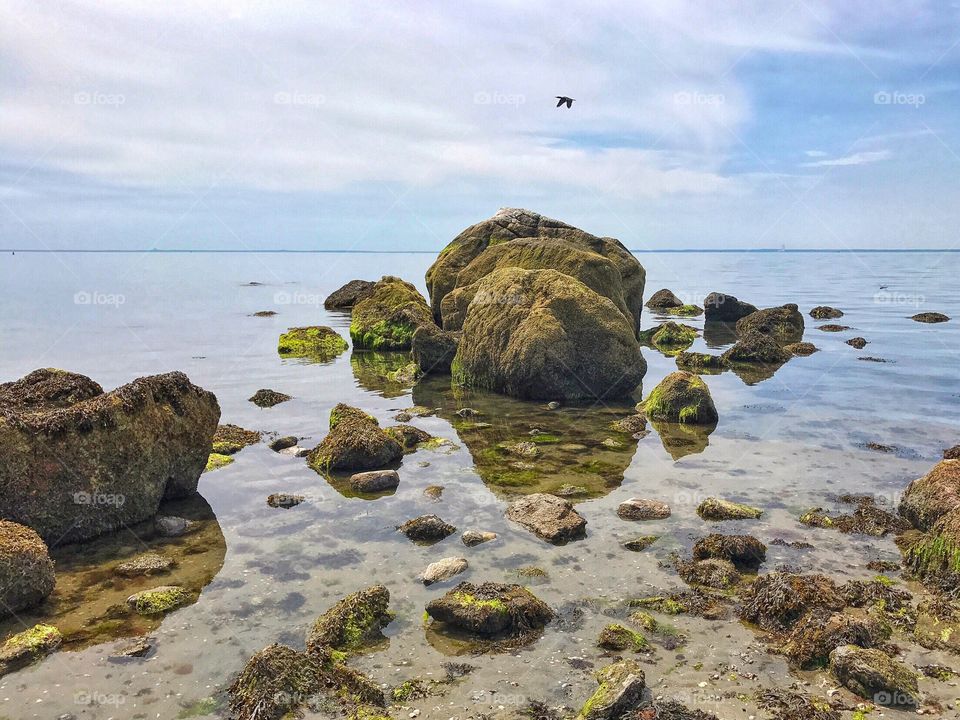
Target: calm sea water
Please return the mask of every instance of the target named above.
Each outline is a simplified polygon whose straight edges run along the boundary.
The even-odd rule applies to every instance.
[[[58,551],[58,589],[47,610],[0,624],[4,636],[42,619],[75,631],[76,641],[38,665],[0,679],[0,717],[161,718],[222,715],[222,692],[250,655],[274,640],[301,647],[309,623],[340,596],[376,581],[389,586],[398,618],[388,629],[389,646],[357,662],[377,680],[390,686],[413,677],[443,677],[443,664],[457,655],[480,668],[442,696],[412,703],[427,717],[468,717],[531,700],[578,706],[596,686],[587,672],[568,658],[603,663],[594,639],[625,598],[683,588],[674,571],[658,564],[708,531],[693,511],[701,498],[716,494],[765,508],[761,522],[725,525],[723,530],[813,542],[811,552],[771,546],[767,567],[788,563],[842,578],[870,576],[867,560],[898,557],[892,541],[811,530],[795,521],[803,508],[832,505],[833,493],[868,492],[889,503],[959,438],[960,298],[957,254],[666,253],[638,255],[648,272],[646,296],[664,286],[697,305],[709,291],[725,291],[762,307],[795,301],[804,313],[820,303],[842,308],[849,331],[828,334],[808,315],[805,339],[821,348],[811,357],[793,359],[769,379],[749,385],[732,373],[706,377],[721,417],[715,432],[680,449],[653,433],[606,461],[603,488],[577,507],[588,520],[588,539],[559,548],[547,545],[502,518],[513,489],[485,467],[487,445],[450,424],[459,399],[443,381],[431,380],[412,390],[380,380],[381,359],[348,352],[328,364],[310,364],[278,358],[275,341],[288,326],[325,323],[348,335],[349,315],[324,311],[324,297],[349,279],[399,275],[425,289],[422,276],[434,257],[420,254],[24,254],[0,256],[0,381],[13,380],[38,367],[59,367],[89,375],[109,389],[142,375],[180,369],[219,397],[223,422],[303,438],[310,448],[325,435],[330,408],[340,401],[365,408],[384,423],[416,402],[444,409],[414,424],[456,445],[440,452],[421,451],[404,459],[398,492],[373,500],[349,497],[297,459],[276,455],[263,444],[242,450],[233,465],[201,477],[203,533],[187,541],[159,544],[129,532],[93,545]],[[423,606],[453,583],[424,588],[415,577],[430,562],[451,555],[467,556],[471,568],[460,580],[517,581],[517,567],[537,565],[549,573],[533,590],[577,621],[551,626],[537,643],[512,655],[470,656],[470,646],[423,626]],[[793,678],[781,657],[767,655],[753,634],[736,623],[680,618],[675,622],[690,638],[686,647],[655,652],[647,676],[655,694],[676,695],[724,717],[746,717],[737,696],[765,685],[786,686]],[[552,414],[541,406],[473,395],[466,400],[497,419],[497,437],[520,436],[535,427],[588,442],[625,408],[564,408]],[[108,606],[134,591],[162,582],[182,582],[203,590],[198,602],[146,627],[102,625]],[[456,535],[433,547],[414,546],[393,530],[397,523],[432,512],[461,528],[489,529],[501,534],[496,542],[464,549]],[[149,547],[175,555],[182,565],[162,581],[117,582],[109,570],[117,562]],[[663,498],[673,505],[673,518],[641,526],[617,519],[615,506],[631,496]],[[148,632],[156,641],[149,657],[120,663],[110,658],[130,632]],[[647,391],[676,367],[673,359],[647,349]],[[293,400],[263,411],[246,400],[260,387],[292,394]],[[275,491],[304,494],[308,501],[289,511],[268,508],[264,498]],[[661,534],[664,539],[644,553],[626,553],[619,543],[638,534]],[[930,309],[958,318],[947,324],[922,325],[907,318]],[[718,668],[732,666],[757,675],[757,680],[710,679]],[[698,340],[694,350],[723,349],[731,338],[712,335]],[[910,648],[907,658],[928,665],[937,654]],[[861,335],[871,343],[858,352],[843,341]],[[430,484],[445,487],[439,502],[423,494]],[[887,454],[865,448],[871,441],[893,447]],[[260,310],[275,310],[271,319],[250,316]]]

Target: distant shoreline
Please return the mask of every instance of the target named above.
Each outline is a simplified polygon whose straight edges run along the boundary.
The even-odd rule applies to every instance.
[[[224,254],[230,253],[243,254],[423,254],[436,255],[436,250],[331,250],[262,249],[69,249],[0,248],[0,253],[77,254],[81,253],[100,254],[187,254],[195,253]],[[736,248],[732,249],[627,249],[634,254],[680,253],[725,253],[729,254],[744,253],[805,253],[809,254],[824,253],[846,254],[869,253],[875,254],[884,253],[959,253],[960,248],[883,249],[879,248],[851,249],[804,248],[788,249],[763,248],[757,249]]]

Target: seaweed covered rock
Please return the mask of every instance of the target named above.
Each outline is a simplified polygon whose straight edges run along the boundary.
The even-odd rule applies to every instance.
[[[147,616],[156,615],[161,615],[191,603],[194,599],[194,595],[182,586],[161,586],[139,592],[129,597],[127,602],[138,614]]]
[[[89,378],[60,370],[38,369],[18,381],[0,385],[0,492],[0,517],[33,528],[48,543],[60,544],[82,541],[153,517],[163,499],[181,498],[195,493],[209,453],[221,411],[214,395],[192,384],[182,372],[140,378],[106,394]]]
[[[799,620],[789,638],[780,651],[786,656],[800,669],[807,670],[825,666],[829,663],[830,654],[835,648],[845,645],[854,645],[864,648],[872,648],[887,640],[891,631],[889,625],[874,617],[858,618],[844,613],[815,608]]]
[[[757,306],[739,300],[734,296],[721,293],[712,292],[704,300],[705,321],[734,322],[757,311]]]
[[[371,281],[361,280],[351,280],[332,293],[325,299],[324,304],[325,309],[332,310],[341,310],[350,309],[359,302],[372,294],[376,283]]]
[[[306,646],[308,654],[322,656],[325,648],[341,651],[353,650],[381,637],[380,631],[393,619],[389,612],[390,593],[384,585],[375,585],[347,596],[339,601],[316,620],[308,632],[306,639]]]
[[[281,335],[278,342],[278,353],[283,357],[291,357],[306,358],[319,361],[326,361],[334,358],[348,349],[348,344],[338,333],[326,326],[306,326],[290,328]]]
[[[942,313],[936,312],[923,312],[915,315],[909,318],[917,322],[930,324],[946,322],[950,320],[948,316]]]
[[[920,531],[904,533],[897,540],[904,557],[906,566],[921,578],[949,590],[960,585],[960,460],[946,459],[940,462],[926,475],[911,482],[904,494],[899,509],[900,515]]]
[[[877,506],[872,498],[856,498],[856,506],[852,513],[830,513],[821,508],[814,508],[803,513],[799,519],[801,523],[809,526],[836,529],[843,533],[864,534],[880,537],[890,533],[899,533],[909,528],[909,523],[900,517]]]
[[[602,668],[594,673],[599,686],[579,711],[575,720],[617,720],[641,704],[645,687],[645,675],[640,665],[636,661],[625,659]]]
[[[692,551],[694,560],[701,560],[713,558],[729,561],[739,568],[756,569],[766,560],[766,546],[755,537],[748,535],[726,535],[714,533],[698,540],[694,543]]]
[[[893,660],[880,650],[866,649],[851,645],[844,645],[833,650],[829,658],[831,672],[842,685],[856,694],[879,705],[895,707],[912,707],[919,704],[919,692],[916,674],[901,663]]]
[[[649,642],[641,633],[619,624],[609,624],[602,629],[597,641],[598,647],[608,650],[617,651],[623,651],[630,650],[636,652],[640,652],[649,648]]]
[[[704,371],[724,369],[725,364],[721,356],[705,353],[684,351],[676,354],[676,364],[679,369],[686,370],[695,373],[700,373]]]
[[[912,481],[904,492],[899,508],[899,513],[916,528],[926,531],[932,528],[937,521],[960,505],[960,460],[943,460],[936,465],[925,475]]]
[[[653,293],[650,298],[644,305],[652,309],[663,309],[680,307],[684,304],[670,289],[664,288]]]
[[[35,531],[22,525],[0,519],[0,617],[38,604],[52,592],[55,582],[54,565],[49,555],[47,546]]]
[[[49,625],[38,624],[29,629],[14,635],[7,639],[0,648],[0,676],[13,672],[37,661],[50,654],[59,648],[63,639],[61,634],[57,628]]]
[[[699,585],[712,588],[725,589],[739,582],[742,577],[733,563],[728,560],[717,558],[708,558],[708,559],[689,561],[682,561],[677,564],[678,573],[685,582],[691,585]]]
[[[574,277],[599,294],[607,297],[630,316],[633,330],[639,326],[646,273],[635,257],[617,239],[597,237],[569,225],[524,209],[504,208],[492,217],[466,229],[447,245],[427,272],[426,280],[435,319],[447,330],[451,327],[443,304],[446,297],[456,289],[475,286],[480,279],[499,269],[510,267],[533,270],[552,269]]]
[[[730,501],[711,497],[704,500],[697,508],[696,512],[702,519],[716,521],[753,519],[759,519],[762,515],[763,511],[745,504],[737,503]]]
[[[585,532],[586,520],[578,514],[569,501],[551,494],[535,493],[513,501],[506,511],[506,517],[528,529],[539,537],[552,543],[563,543],[583,536]]]
[[[689,325],[669,321],[639,334],[638,338],[640,342],[651,346],[666,353],[684,350],[694,343],[698,335],[697,330]]]
[[[421,373],[426,374],[450,374],[451,365],[456,354],[460,338],[459,333],[445,331],[432,324],[419,327],[413,334],[411,344],[411,354]]]
[[[356,471],[381,469],[400,459],[403,454],[403,447],[396,439],[379,427],[377,420],[359,409],[340,403],[330,412],[330,429],[326,437],[307,456],[308,465],[319,472],[339,471]]]
[[[430,434],[423,430],[414,426],[406,424],[400,424],[385,428],[384,432],[398,443],[405,452],[409,452],[414,450],[421,444],[434,439]]]
[[[228,689],[232,717],[242,720],[279,720],[294,712],[311,697],[320,693],[325,687],[322,663],[308,655],[281,644],[273,644],[253,655]]]
[[[796,304],[787,304],[780,307],[776,307],[759,310],[738,320],[736,324],[736,332],[742,336],[753,330],[769,336],[782,343],[796,342],[802,339],[804,328],[804,320]]]
[[[806,575],[776,572],[759,576],[745,592],[740,610],[741,619],[754,623],[769,631],[780,632],[792,628],[796,621],[811,610],[819,608],[834,611],[842,610],[846,602],[836,585],[827,576],[816,574]]]
[[[495,271],[480,281],[478,295],[470,304],[463,325],[462,337],[451,368],[454,379],[461,385],[492,390],[523,399],[559,400],[604,398],[610,400],[622,398],[632,392],[642,380],[646,367],[633,326],[610,300],[599,295],[576,279],[554,270],[528,270],[506,268]]]
[[[261,388],[256,391],[248,400],[261,408],[270,408],[276,405],[291,400],[292,396],[286,394],[269,388]]]
[[[694,374],[681,370],[670,374],[657,385],[644,402],[638,406],[650,420],[686,424],[712,424],[717,422],[718,414],[706,383]]]
[[[248,446],[260,442],[262,436],[260,432],[246,429],[233,424],[223,424],[218,426],[212,440],[212,453],[224,455],[233,455]]]
[[[820,320],[829,319],[835,319],[843,317],[844,313],[840,310],[829,306],[817,306],[810,310],[809,314],[812,318]]]
[[[413,541],[425,543],[437,542],[456,532],[456,527],[445,522],[440,517],[431,514],[422,516],[409,520],[398,526],[397,530]]]
[[[550,608],[524,587],[514,584],[484,583],[478,586],[464,581],[440,598],[432,600],[425,608],[430,618],[479,635],[497,635],[505,633],[522,633],[541,628],[553,618],[554,614]]]
[[[791,358],[791,353],[782,347],[770,336],[754,330],[749,330],[741,335],[736,344],[722,354],[723,361],[728,364],[745,363],[756,363],[780,366]]]
[[[410,350],[413,335],[419,327],[434,324],[430,309],[423,297],[413,285],[397,277],[385,276],[375,284],[371,294],[358,302],[353,308],[351,319],[350,333],[355,349],[368,350]]]

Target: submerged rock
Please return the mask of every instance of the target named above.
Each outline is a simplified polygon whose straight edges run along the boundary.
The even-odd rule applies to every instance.
[[[718,422],[718,414],[707,385],[697,376],[685,371],[677,371],[667,376],[653,390],[644,402],[637,406],[650,420],[686,424],[710,424]]]
[[[461,385],[488,389],[525,399],[619,399],[631,393],[642,380],[646,367],[633,326],[609,299],[602,297],[574,278],[554,270],[525,270],[505,267],[480,280],[477,297],[470,303],[463,325],[463,334],[451,368],[454,379]]]
[[[384,276],[374,287],[370,295],[359,301],[353,308],[350,329],[350,333],[355,349],[364,350],[410,350],[414,332],[421,326],[435,324],[426,301],[413,285],[394,276]]]
[[[579,711],[576,720],[617,720],[639,706],[642,701],[645,688],[645,675],[640,665],[634,660],[621,660],[597,671],[594,676],[600,685]]]
[[[0,520],[0,616],[11,614],[38,604],[52,592],[55,584],[55,576],[54,565],[49,555],[47,546],[35,531],[22,525],[4,520]]]
[[[157,615],[166,613],[190,603],[193,599],[192,593],[180,586],[161,586],[152,589],[139,592],[129,597],[127,603],[140,615]]]
[[[423,374],[448,374],[451,370],[451,365],[456,354],[460,339],[460,333],[443,331],[436,325],[421,325],[414,333],[411,342],[411,352],[414,361]]]
[[[39,624],[29,629],[14,635],[7,639],[0,648],[0,676],[13,672],[29,665],[56,651],[60,646],[63,639],[61,634],[57,628],[49,625]]]
[[[261,388],[256,391],[248,400],[261,408],[269,408],[292,399],[292,396],[270,389],[265,389]]]
[[[397,530],[413,541],[422,542],[437,542],[456,532],[456,527],[445,522],[437,516],[432,514],[422,516],[409,520],[398,526]]]
[[[879,537],[891,533],[899,533],[909,528],[909,524],[901,518],[876,506],[871,498],[860,498],[854,511],[848,514],[841,513],[833,514],[828,513],[822,508],[815,508],[807,511],[801,515],[799,519],[801,523],[809,526],[836,529],[844,533],[865,534]]]
[[[332,310],[339,310],[350,309],[359,302],[368,297],[373,293],[376,283],[371,281],[361,280],[351,280],[332,293],[325,299],[324,304],[325,309]]]
[[[740,610],[741,619],[754,623],[769,631],[780,632],[790,629],[803,615],[814,609],[841,611],[846,603],[837,586],[826,576],[817,574],[805,575],[776,572],[759,576],[745,592]]]
[[[841,317],[845,314],[841,310],[828,306],[816,306],[809,313],[812,318],[820,320],[829,319],[836,319]]]
[[[940,323],[949,321],[950,319],[947,315],[937,312],[923,312],[915,315],[909,318],[917,322],[928,323]]]
[[[841,332],[852,329],[848,326],[837,324],[828,324],[817,327],[817,329],[825,332]]]
[[[218,426],[212,441],[212,452],[224,455],[231,455],[237,453],[245,447],[258,443],[261,439],[261,432],[248,430],[233,424],[224,424]]]
[[[428,585],[448,579],[466,571],[468,567],[467,558],[457,557],[448,557],[430,564],[423,572],[420,577],[424,585]]]
[[[857,349],[863,349],[868,342],[865,338],[861,337],[856,337],[845,341],[845,344],[849,345]]]
[[[640,498],[631,498],[619,504],[617,511],[618,516],[623,519],[640,521],[665,519],[671,516],[671,507],[666,503],[659,500]]]
[[[278,353],[284,357],[298,357],[324,361],[332,359],[349,349],[348,343],[336,332],[327,326],[307,326],[290,328],[280,336],[278,343]]]
[[[651,309],[662,309],[680,307],[684,304],[673,292],[666,288],[664,288],[652,294],[650,299],[644,304]]]
[[[390,593],[384,585],[375,585],[349,595],[337,602],[314,622],[306,637],[306,646],[308,654],[320,657],[329,649],[341,651],[355,650],[380,638],[382,629],[393,619],[389,611]]]
[[[117,566],[115,572],[124,577],[133,577],[148,576],[167,572],[176,564],[171,558],[161,554],[152,552],[148,552],[138,556]]]
[[[377,470],[354,474],[350,478],[350,484],[353,490],[360,492],[374,493],[390,490],[395,490],[398,486],[400,481],[399,474],[394,470]]]
[[[484,583],[479,585],[463,582],[442,597],[431,601],[425,611],[435,620],[481,635],[496,635],[504,633],[519,633],[541,628],[553,618],[553,611],[545,604],[524,587],[514,584]]]
[[[719,521],[730,520],[759,519],[764,511],[747,505],[711,497],[703,501],[698,507],[696,512],[702,519]]]
[[[734,322],[757,311],[757,306],[739,300],[733,296],[715,292],[710,294],[704,299],[705,321]]]
[[[576,512],[570,502],[554,495],[543,493],[534,493],[511,503],[506,512],[506,517],[528,529],[539,537],[552,543],[563,543],[583,536],[585,532],[586,520]]]
[[[879,650],[859,648],[853,645],[844,645],[833,650],[830,655],[830,670],[842,685],[856,694],[879,705],[895,707],[904,706],[912,707],[919,704],[919,693],[916,675],[903,664],[895,661]]]
[[[376,419],[359,409],[340,403],[330,413],[330,431],[319,445],[311,451],[307,457],[308,465],[319,472],[325,472],[341,470],[352,471],[380,469],[400,459],[404,450],[395,438],[380,428]]]
[[[0,385],[0,496],[0,517],[34,528],[47,543],[62,544],[82,541],[145,520],[155,514],[162,500],[189,496],[196,492],[198,480],[208,457],[221,411],[214,395],[192,384],[182,372],[140,378],[107,394],[89,378],[60,370],[36,370],[19,381]]]
[[[736,567],[751,569],[758,568],[766,559],[766,546],[755,537],[748,535],[725,535],[714,533],[698,540],[694,543],[692,552],[694,560],[701,560],[714,558],[731,561]]]
[[[691,304],[685,304],[678,307],[672,307],[659,309],[655,311],[661,314],[685,317],[694,317],[703,314],[703,309],[698,306]]]
[[[299,439],[295,436],[283,436],[273,440],[267,445],[270,449],[276,452],[280,452],[297,446]]]
[[[642,551],[649,547],[659,539],[659,536],[647,535],[649,536],[641,536],[628,540],[623,543],[624,548],[633,552],[637,552]]]
[[[783,306],[759,310],[738,320],[736,324],[736,330],[739,335],[745,335],[751,330],[773,337],[777,341],[785,343],[801,341],[804,329],[804,322],[796,304],[788,304]]]
[[[493,532],[473,530],[465,530],[461,537],[462,543],[468,547],[473,547],[480,544],[494,540],[497,538],[497,534]]]
[[[181,517],[171,516],[161,516],[156,518],[154,523],[156,533],[162,537],[179,537],[191,531],[196,526],[193,521]]]

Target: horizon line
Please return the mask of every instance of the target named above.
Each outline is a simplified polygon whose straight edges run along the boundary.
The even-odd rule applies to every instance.
[[[61,249],[11,248],[0,248],[0,253],[12,253],[65,254],[69,253],[102,254],[182,254],[199,253],[222,254],[417,254],[438,254],[436,250],[385,250],[301,249],[191,249],[187,248],[167,249],[95,249],[83,248]],[[895,249],[879,248],[687,248],[638,249],[626,248],[632,254],[678,253],[859,253],[959,253],[960,248],[901,248]]]

